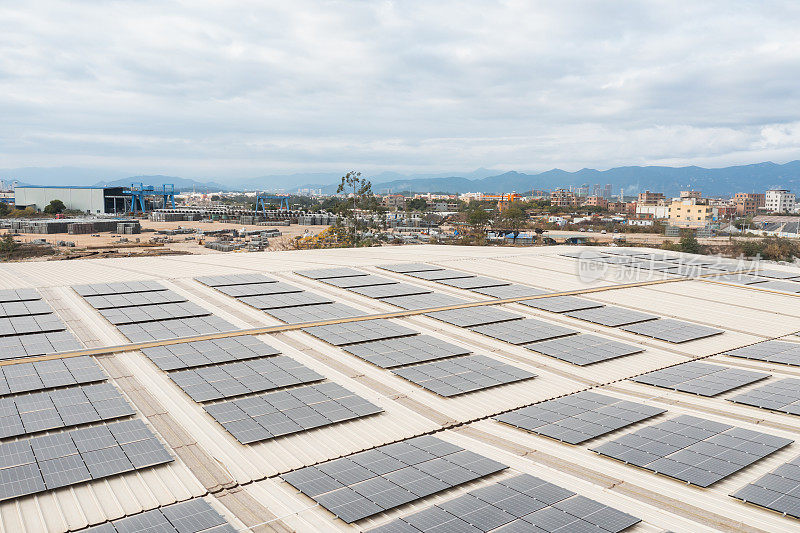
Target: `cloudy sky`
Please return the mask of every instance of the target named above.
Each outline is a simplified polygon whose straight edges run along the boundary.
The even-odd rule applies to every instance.
[[[72,166],[207,177],[363,169],[369,171],[425,172],[464,171],[480,167],[526,171],[645,164],[722,166],[771,160],[779,163],[800,158],[800,2],[676,1],[653,2],[415,1],[155,1],[33,0],[0,4],[0,168],[31,166]]]

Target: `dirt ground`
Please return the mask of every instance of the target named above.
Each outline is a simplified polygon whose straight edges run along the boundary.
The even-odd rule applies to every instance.
[[[191,221],[171,222],[155,222],[147,220],[140,220],[143,233],[135,235],[122,235],[111,233],[99,233],[95,236],[87,234],[77,235],[63,233],[43,235],[39,234],[22,234],[15,237],[17,241],[28,242],[41,239],[55,246],[60,241],[75,243],[75,247],[59,248],[74,253],[86,250],[110,249],[115,248],[128,254],[158,254],[162,250],[168,250],[180,253],[199,254],[207,254],[226,253],[212,250],[198,244],[198,237],[196,233],[166,236],[157,234],[158,230],[173,230],[181,228],[195,228],[205,231],[238,230],[256,231],[277,228],[283,236],[270,239],[270,247],[274,246],[278,247],[286,240],[309,233],[317,234],[328,226],[313,225],[269,226],[246,225],[218,221],[210,222]],[[166,238],[170,241],[156,247],[147,246],[153,237]],[[125,238],[128,242],[120,242],[120,238]],[[209,239],[216,240],[216,236]],[[137,242],[143,246],[137,246]]]

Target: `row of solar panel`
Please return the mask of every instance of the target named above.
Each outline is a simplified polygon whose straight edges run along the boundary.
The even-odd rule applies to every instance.
[[[143,349],[143,353],[162,369],[186,393],[197,403],[230,398],[247,397],[203,405],[204,409],[238,441],[247,444],[383,412],[381,408],[334,383],[306,384],[323,381],[325,377],[287,356],[280,355],[279,351],[254,337],[244,336],[210,341],[200,341]],[[267,392],[298,385],[304,386],[268,393]]]
[[[66,326],[53,311],[49,304],[42,300],[38,292],[32,289],[0,290],[0,360],[6,360],[78,349],[82,347],[75,337],[67,330]]]
[[[225,519],[202,498],[198,498],[184,502],[169,505],[113,521],[84,530],[82,533],[198,533],[236,533],[236,529],[231,526]]]
[[[348,524],[507,469],[506,465],[432,436],[422,436],[375,448],[287,473],[280,477]],[[555,531],[552,526],[557,522],[563,531],[582,531],[581,527],[599,531],[618,532],[639,522],[636,518],[529,475],[518,475],[472,491],[461,496],[393,521],[371,531],[386,533],[453,531],[491,531],[506,525],[504,531],[531,530]]]
[[[39,361],[27,363],[20,363],[0,367],[0,396],[78,384],[106,380],[106,375],[91,356],[81,356],[70,358]]]
[[[363,316],[365,313],[349,306],[342,304],[292,285],[268,277],[261,274],[233,274],[231,275],[198,277],[197,280],[270,315],[277,319],[290,324]]]
[[[139,281],[115,283],[84,285],[72,287],[80,295],[132,342],[141,342],[201,335],[236,329],[233,325],[211,313],[195,303],[188,302],[185,298],[155,281]]]
[[[173,461],[172,456],[141,420],[135,419],[36,437],[31,437],[0,444],[0,501],[114,475]]]
[[[555,296],[522,301],[518,303],[537,309],[558,313],[605,326],[618,327],[629,332],[673,343],[681,343],[723,333],[718,329],[679,321],[620,307],[611,306],[572,296]],[[380,268],[430,280],[497,298],[515,298],[547,295],[547,291],[482,276],[447,269],[433,265],[410,263],[412,264],[389,265]],[[436,312],[427,315],[464,327],[494,323],[521,317],[503,311],[490,309],[465,313],[459,310]]]

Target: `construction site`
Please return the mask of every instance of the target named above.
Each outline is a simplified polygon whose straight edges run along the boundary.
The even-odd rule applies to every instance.
[[[104,259],[89,262],[0,263],[0,377],[4,415],[0,451],[0,528],[14,532],[123,531],[237,532],[398,531],[792,532],[798,529],[800,367],[800,268],[632,248],[547,247],[531,248],[461,247],[431,245],[192,256]]]

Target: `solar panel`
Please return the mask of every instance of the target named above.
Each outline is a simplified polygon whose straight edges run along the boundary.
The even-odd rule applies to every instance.
[[[576,445],[664,413],[666,410],[588,391],[584,391],[547,401],[495,416],[495,420],[538,434],[571,444]]]
[[[99,310],[99,313],[111,323],[115,325],[123,325],[191,317],[208,316],[210,312],[198,305],[192,302],[178,303],[158,304],[135,307],[129,307]]]
[[[240,297],[238,300],[259,310],[268,310],[323,304],[333,304],[333,300],[327,298],[307,291],[291,293]]]
[[[262,359],[242,361],[173,372],[167,375],[195,401],[200,402],[271,390],[288,386],[323,380],[324,377],[291,358],[283,355]]]
[[[41,298],[40,294],[35,289],[7,289],[3,290],[0,290],[0,303],[13,302],[40,300]]]
[[[770,374],[750,371],[696,361],[685,363],[658,370],[629,379],[637,382],[703,396],[714,396],[757,381],[768,378]]]
[[[351,291],[371,298],[391,298],[401,296],[405,296],[427,294],[432,292],[431,290],[405,283],[395,283],[391,284],[350,288]]]
[[[520,304],[534,308],[552,312],[561,313],[585,309],[603,307],[603,304],[571,296],[554,296],[556,297],[541,298],[532,300],[520,301]]]
[[[307,270],[295,271],[295,273],[312,279],[321,280],[325,280],[334,278],[338,278],[360,276],[368,276],[368,273],[347,267],[339,267],[335,268],[311,269]]]
[[[502,299],[511,298],[520,298],[545,294],[549,291],[542,290],[519,284],[509,284],[500,286],[492,287],[478,288],[470,289],[474,292],[488,296]]]
[[[522,319],[523,316],[489,306],[482,306],[430,312],[424,315],[451,324],[462,327],[468,327],[486,324]]]
[[[195,278],[197,281],[213,287],[251,284],[270,283],[277,282],[277,280],[268,277],[262,274],[252,273],[247,274],[234,274],[228,275],[206,276]]]
[[[605,306],[603,307],[579,310],[565,313],[567,316],[607,326],[614,327],[651,320],[658,318],[657,316],[629,309],[613,306]]]
[[[404,309],[414,310],[443,307],[468,303],[468,301],[457,297],[439,293],[431,293],[427,294],[382,298],[383,301]]]
[[[279,351],[253,336],[246,335],[244,336],[206,340],[163,346],[142,349],[142,353],[161,369],[167,371],[249,359],[280,354]]]
[[[173,461],[172,457],[140,420],[129,420],[105,425],[41,436],[24,438],[11,442],[0,444],[0,463],[4,468],[0,469],[0,500],[5,500],[94,479],[110,476],[139,468],[134,465],[137,455],[135,449],[125,447],[130,440],[124,436],[135,436],[136,441],[152,442],[160,452],[142,467]],[[107,431],[106,440],[97,440],[100,431]]]
[[[449,279],[464,278],[476,277],[475,274],[459,271],[447,269],[440,269],[442,270],[437,270],[417,272],[409,272],[407,275],[421,279],[431,281],[437,281]]]
[[[204,406],[205,410],[236,439],[243,444],[257,442],[380,413],[384,410],[377,406],[335,383],[328,382]]]
[[[733,283],[738,283],[748,285],[765,281],[764,279],[748,274],[741,273],[737,274],[728,274],[711,277],[707,278],[713,281],[717,281]]]
[[[754,283],[751,283],[747,286],[757,288],[774,290],[792,293],[796,293],[800,292],[800,283],[793,281],[771,280]]]
[[[30,301],[19,301],[0,303],[0,318],[4,318],[20,316],[39,315],[53,313],[53,309],[47,303],[42,300],[32,300]]]
[[[157,281],[148,280],[146,281],[119,282],[82,285],[73,286],[73,289],[81,296],[113,295],[118,294],[168,290]]]
[[[392,370],[393,373],[441,396],[449,397],[528,379],[535,378],[535,374],[482,355],[469,355]]]
[[[83,298],[96,309],[105,309],[142,306],[147,305],[184,302],[188,299],[171,290],[157,291],[123,294],[88,296]]]
[[[85,533],[139,533],[143,532],[152,533],[235,533],[236,531],[226,520],[203,499],[194,499],[189,501],[166,506],[113,521],[103,525],[88,529]]]
[[[755,272],[756,275],[763,277],[775,279],[791,279],[800,278],[800,272],[784,271],[768,269],[760,269]]]
[[[665,341],[675,343],[681,343],[708,337],[723,333],[722,330],[700,325],[667,318],[658,318],[660,319],[640,323],[632,324],[621,327],[622,330]]]
[[[303,331],[328,343],[337,346],[345,345],[378,340],[416,335],[416,331],[384,319],[377,319],[364,321],[315,326],[303,328]]]
[[[733,402],[796,415],[800,415],[800,379],[788,378],[770,382],[760,387],[740,394],[727,399]]]
[[[209,316],[164,320],[139,324],[133,324],[117,326],[118,330],[132,342],[141,342],[201,335],[223,331],[232,331],[238,328],[217,316],[211,315]]]
[[[707,487],[753,463],[790,444],[792,440],[763,433],[744,429],[687,415],[682,415],[661,423],[646,427],[594,448],[597,453],[701,487]]]
[[[445,269],[439,266],[421,263],[401,263],[403,264],[383,265],[378,267],[389,271],[400,273],[420,272],[424,271],[443,270]]]
[[[534,319],[523,319],[514,321],[504,322],[471,327],[470,330],[513,344],[523,344],[570,335],[578,333],[578,331],[543,321]]]
[[[610,248],[604,252],[612,255],[631,256],[645,256],[649,255],[649,252],[642,250],[621,249],[615,248]]]
[[[50,353],[77,350],[84,346],[68,331],[54,331],[56,332],[22,334],[13,336],[0,336],[0,360],[8,360],[22,357],[42,355]]]
[[[752,504],[761,506],[795,518],[800,518],[800,473],[800,457],[797,457],[756,480],[731,495],[731,496]]]
[[[267,312],[272,316],[286,323],[293,324],[357,317],[367,315],[362,311],[340,303],[325,304],[312,305],[279,309],[271,309]]]
[[[342,349],[377,366],[384,368],[391,368],[435,360],[448,358],[453,356],[469,354],[469,350],[428,335],[416,335],[418,336],[405,337],[369,342],[347,346]]]
[[[562,532],[604,532],[617,533],[639,523],[640,519],[528,474],[522,474],[472,491],[453,499],[402,518],[396,519],[383,526],[368,530],[372,533],[426,533],[496,531],[504,533],[557,531]]]
[[[14,396],[0,399],[0,438],[4,438],[94,422],[133,415],[135,411],[114,386],[108,383],[104,383]]]
[[[274,295],[303,292],[303,289],[287,283],[274,281],[272,282],[233,285],[229,286],[215,287],[218,291],[229,296],[237,298],[248,296],[253,296]]]
[[[422,436],[383,446],[284,474],[282,478],[348,524],[450,488],[505,469],[505,465],[431,436]]]
[[[56,315],[52,314],[0,318],[0,336],[16,336],[39,333],[62,331],[66,330],[66,326]]]
[[[645,350],[637,346],[631,345],[589,334],[580,334],[571,336],[524,345],[526,348],[576,365],[583,366],[637,353]]]
[[[605,257],[598,257],[592,261],[608,264],[625,265],[635,262],[635,258],[627,256],[607,256]]]
[[[91,356],[81,356],[79,357],[22,363],[0,367],[0,396],[64,386],[105,380],[107,376]]]
[[[492,287],[505,286],[510,285],[510,282],[505,281],[483,276],[474,276],[476,277],[448,279],[442,280],[439,283],[458,288],[470,290],[474,289]]]
[[[598,252],[591,250],[581,250],[583,251],[565,252],[557,254],[560,256],[578,259],[583,259],[592,260],[606,258],[609,256],[604,253]]]
[[[341,288],[349,288],[373,286],[394,284],[398,282],[394,280],[376,275],[369,274],[367,275],[363,275],[333,278],[324,280],[325,283]]]
[[[796,343],[776,340],[769,340],[752,345],[732,350],[725,353],[725,355],[776,363],[784,364],[792,366],[800,366],[800,343]]]

